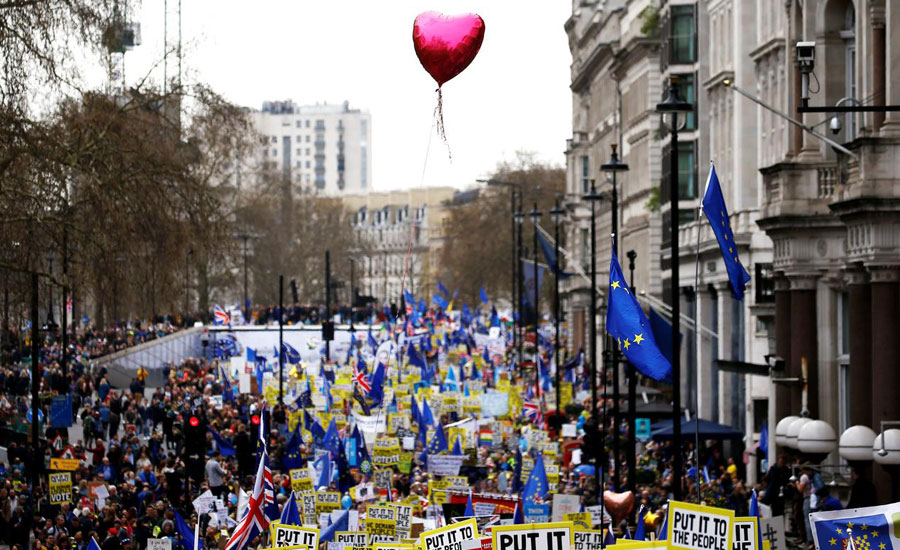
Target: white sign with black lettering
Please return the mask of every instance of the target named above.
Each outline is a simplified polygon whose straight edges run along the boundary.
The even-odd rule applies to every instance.
[[[443,527],[422,533],[420,537],[422,550],[461,550],[462,546],[461,543],[465,540],[470,540],[478,537],[477,526],[477,521],[473,518],[458,523],[447,525]]]
[[[574,530],[574,550],[599,550],[605,547],[604,542],[604,533],[600,530],[581,530]]]
[[[314,549],[318,548],[319,536],[319,530],[314,528],[293,526],[291,525],[275,524],[272,529],[272,540],[271,544],[273,548],[302,545]]]
[[[172,543],[170,539],[166,538],[147,538],[147,550],[172,550]]]
[[[509,525],[492,527],[493,550],[574,550],[573,527],[573,522],[555,522],[529,525]]]
[[[734,517],[734,527],[732,545],[732,550],[761,550],[758,545],[757,537],[758,529],[757,518],[753,517]]]
[[[731,510],[702,506],[680,502],[670,501],[668,513],[668,549],[673,550],[732,550],[732,543],[734,527],[734,514]]]

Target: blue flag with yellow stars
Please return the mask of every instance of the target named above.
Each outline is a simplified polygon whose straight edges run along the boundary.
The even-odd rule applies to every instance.
[[[607,331],[615,340],[626,357],[639,372],[656,380],[667,380],[671,378],[671,364],[660,351],[655,341],[648,321],[642,309],[626,283],[614,249],[610,263],[607,317]]]
[[[534,503],[536,500],[543,501],[547,497],[549,490],[548,481],[543,463],[542,454],[538,454],[531,472],[522,493],[522,501]]]
[[[738,300],[743,300],[744,291],[751,277],[738,258],[738,253],[726,206],[720,185],[714,168],[711,164],[705,193],[701,203],[704,212],[710,224],[721,250],[734,297]]]
[[[897,550],[900,546],[900,541],[895,530],[900,517],[900,503],[886,505],[826,512],[818,512],[810,514],[810,521],[816,548],[823,550],[846,550],[850,548],[849,539],[853,541],[855,550]]]

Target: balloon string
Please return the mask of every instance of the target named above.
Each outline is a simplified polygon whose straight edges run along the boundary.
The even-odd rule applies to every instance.
[[[437,89],[438,99],[435,109],[435,117],[438,134],[441,138],[448,150],[448,156],[452,163],[452,152],[448,142],[446,136],[443,114],[442,91],[440,85]]]

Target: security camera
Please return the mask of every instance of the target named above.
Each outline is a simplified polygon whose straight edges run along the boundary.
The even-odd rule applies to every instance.
[[[801,71],[810,72],[813,70],[815,58],[815,42],[809,41],[802,41],[796,43],[796,52],[798,65],[800,66]]]
[[[833,134],[837,134],[841,132],[842,128],[842,125],[839,117],[835,115],[831,119],[829,125],[830,129]]]

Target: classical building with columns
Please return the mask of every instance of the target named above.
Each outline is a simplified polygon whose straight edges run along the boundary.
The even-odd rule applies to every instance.
[[[795,43],[814,40],[816,53],[809,105],[900,105],[900,4],[882,0],[691,0],[643,1],[576,2],[565,26],[572,54],[573,134],[567,145],[568,262],[590,269],[590,204],[581,198],[593,181],[608,200],[611,187],[608,176],[599,170],[614,143],[630,171],[618,174],[620,261],[628,276],[627,250],[638,252],[633,281],[644,305],[666,314],[672,286],[668,196],[669,135],[656,109],[671,76],[677,79],[680,98],[696,106],[681,128],[678,152],[680,274],[683,406],[701,416],[743,430],[748,480],[755,480],[763,459],[755,449],[763,424],[770,426],[769,463],[786,447],[775,443],[778,422],[791,415],[823,420],[840,436],[851,426],[862,425],[879,434],[882,421],[900,420],[900,368],[900,180],[900,113],[798,114],[802,80],[796,62]],[[714,161],[728,207],[740,258],[753,278],[743,301],[734,300],[715,238],[698,209],[710,163]],[[581,277],[571,277],[563,286],[574,347],[589,348],[588,286]],[[597,277],[602,305],[607,278],[610,249],[610,203],[597,203]],[[825,460],[827,479],[847,468],[836,448]],[[844,152],[785,119],[787,115],[846,148]],[[887,469],[877,464],[871,470],[877,481],[887,479]],[[603,306],[596,336],[603,348]],[[876,482],[884,502],[889,484]],[[738,89],[759,100],[762,106],[739,94]],[[806,364],[806,393],[800,381]],[[780,366],[766,375],[764,365]],[[865,474],[871,469],[854,462]]]
[[[769,158],[759,167],[765,183],[759,225],[774,243],[776,353],[786,361],[786,378],[801,377],[804,362],[808,372],[808,416],[828,422],[840,436],[851,426],[866,426],[879,434],[882,421],[900,421],[898,353],[900,349],[900,113],[796,114],[801,101],[801,77],[794,62],[794,44],[799,41],[815,41],[815,61],[809,105],[900,105],[900,3],[882,0],[781,1],[776,16],[783,20],[785,82],[777,97],[787,112],[811,127],[839,129],[830,136],[845,148],[843,152],[795,126],[785,130],[783,152],[776,158]],[[776,385],[772,420],[800,414],[803,407],[800,385]],[[881,502],[887,502],[891,495],[885,459],[878,456],[872,469]]]

